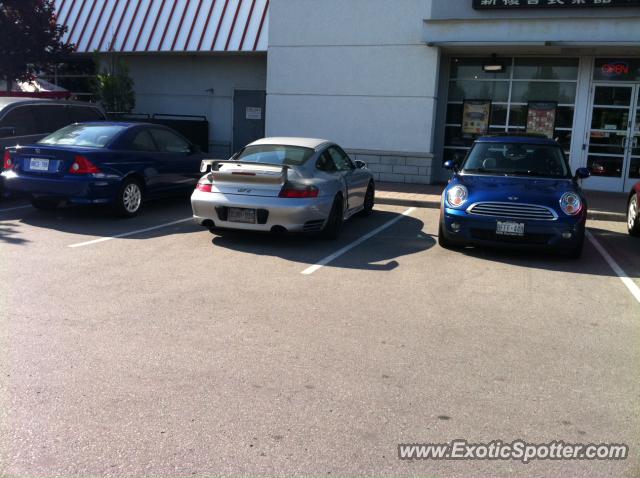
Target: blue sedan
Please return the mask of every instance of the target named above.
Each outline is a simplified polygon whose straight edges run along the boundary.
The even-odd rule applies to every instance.
[[[200,165],[203,155],[198,148],[176,132],[164,126],[140,123],[101,122],[74,124],[61,129],[32,145],[12,147],[5,151],[3,179],[6,188],[11,191],[28,195],[33,206],[40,209],[52,209],[62,203],[77,204],[111,204],[119,215],[129,217],[138,214],[145,198],[171,194],[181,191],[192,191],[200,176]]]
[[[443,194],[439,230],[439,244],[447,249],[468,246],[494,246],[531,247],[558,251],[570,257],[579,258],[584,244],[587,203],[578,182],[591,174],[586,168],[580,168],[572,175],[567,159],[558,143],[552,140],[533,136],[497,136],[478,138],[460,166],[451,161],[445,162],[445,167],[455,172]]]

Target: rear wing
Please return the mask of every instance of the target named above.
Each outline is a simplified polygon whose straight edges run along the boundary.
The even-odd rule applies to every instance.
[[[283,183],[287,182],[289,166],[288,165],[269,163],[260,163],[248,161],[226,160],[202,160],[200,170],[203,173],[211,173],[215,175],[219,172],[221,166],[225,165],[244,166],[251,166],[255,168],[266,168],[278,170],[280,171],[280,176]],[[233,175],[242,175],[244,174],[240,171],[230,173]],[[255,172],[247,172],[248,175],[256,176]]]

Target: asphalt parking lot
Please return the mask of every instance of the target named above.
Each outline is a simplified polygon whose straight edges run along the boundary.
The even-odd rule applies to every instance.
[[[380,205],[371,218],[356,218],[347,224],[339,241],[228,232],[214,236],[191,222],[188,199],[178,198],[148,204],[140,217],[121,221],[92,208],[39,212],[18,199],[0,203],[0,374],[0,476],[368,475],[449,477],[486,476],[640,477],[640,380],[640,299],[633,295],[640,284],[640,241],[626,236],[623,218],[603,214],[587,224],[598,246],[589,241],[579,262],[538,254],[484,250],[448,251],[437,246],[438,209]],[[499,461],[400,461],[398,443],[440,443],[460,438],[475,442],[522,439],[532,442],[627,443],[632,455],[625,461],[541,461],[527,464]]]

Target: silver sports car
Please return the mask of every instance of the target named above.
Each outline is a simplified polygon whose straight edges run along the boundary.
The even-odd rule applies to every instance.
[[[206,174],[201,178],[191,198],[194,218],[198,223],[212,231],[218,228],[257,231],[320,233],[329,238],[338,238],[344,221],[356,214],[369,215],[374,207],[375,187],[373,177],[363,161],[353,161],[337,144],[324,140],[297,138],[265,138],[250,144],[238,152],[229,160],[206,160],[202,162],[201,171]]]

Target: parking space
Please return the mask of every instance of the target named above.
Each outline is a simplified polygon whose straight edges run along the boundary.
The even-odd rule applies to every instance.
[[[147,204],[141,217],[122,221],[88,208],[41,213],[15,200],[0,207],[0,240],[2,307],[0,420],[3,472],[15,475],[186,476],[258,474],[485,476],[633,476],[639,468],[637,453],[625,462],[538,462],[525,465],[509,462],[402,462],[397,459],[397,443],[443,442],[462,437],[472,441],[510,440],[626,443],[637,450],[640,349],[640,304],[591,242],[579,262],[541,254],[487,250],[448,251],[437,246],[438,209],[380,205],[370,218],[353,218],[337,242],[304,237],[245,234],[231,231],[213,235],[191,222],[188,199],[176,198]],[[592,235],[633,283],[640,284],[638,243],[624,235],[624,224],[610,219],[589,222]]]

